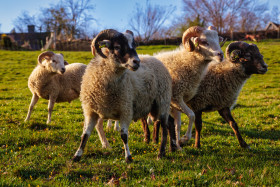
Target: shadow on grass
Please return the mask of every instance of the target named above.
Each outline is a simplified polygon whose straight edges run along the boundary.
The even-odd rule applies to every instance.
[[[22,169],[18,169],[15,173],[15,175],[22,178],[23,179],[31,179],[33,180],[39,178],[47,178],[51,172],[50,168],[49,170],[39,169],[30,169],[20,168]]]
[[[240,104],[236,104],[234,107],[234,109],[241,108],[255,108],[264,107],[261,105],[248,105]]]
[[[36,122],[32,122],[28,127],[32,130],[39,130],[54,129],[52,130],[62,129],[62,127],[54,125],[48,125],[44,123]]]

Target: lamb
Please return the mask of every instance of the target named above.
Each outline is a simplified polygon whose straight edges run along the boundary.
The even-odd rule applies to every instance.
[[[125,158],[126,162],[132,162],[132,157],[129,150],[128,141],[128,128],[131,120],[137,120],[146,116],[150,113],[156,119],[161,120],[162,132],[162,138],[160,151],[158,156],[159,158],[165,155],[165,149],[167,138],[167,120],[169,112],[169,108],[171,99],[171,78],[167,70],[161,62],[153,57],[147,56],[141,57],[141,64],[135,49],[136,47],[132,32],[127,30],[124,34],[112,29],[108,29],[99,33],[93,41],[92,51],[97,53],[96,57],[92,59],[91,63],[89,64],[83,77],[81,88],[81,98],[85,121],[80,145],[73,158],[74,162],[80,160],[87,141],[95,125],[99,135],[106,139],[103,129],[102,120],[107,119],[119,120],[121,130],[120,131],[121,138],[124,144],[125,152]],[[102,46],[105,50],[101,50]]]
[[[227,59],[222,63],[216,64],[210,64],[209,69],[204,79],[202,80],[197,93],[187,104],[194,111],[196,116],[195,123],[196,130],[195,145],[198,149],[200,146],[200,135],[202,127],[202,112],[207,112],[218,111],[221,116],[232,128],[242,148],[250,148],[248,144],[243,139],[238,129],[238,125],[231,115],[231,111],[243,86],[248,78],[250,78],[252,74],[266,74],[268,65],[264,62],[263,57],[260,53],[258,47],[254,44],[248,44],[244,42],[233,42],[226,48],[226,55]],[[154,141],[157,141],[157,137],[154,137]]]
[[[38,64],[36,68],[32,72],[28,80],[28,86],[33,95],[31,101],[25,122],[29,120],[34,106],[40,98],[43,98],[49,100],[48,107],[48,115],[47,124],[51,123],[51,116],[53,108],[55,103],[64,102],[69,102],[69,103],[73,100],[78,98],[80,94],[81,80],[86,68],[85,64],[78,63],[74,63],[69,65],[64,59],[63,54],[56,54],[50,51],[41,53],[38,57]]]
[[[186,104],[197,92],[200,82],[203,78],[206,72],[209,63],[213,60],[219,62],[223,62],[223,53],[219,44],[222,39],[218,34],[215,28],[211,26],[207,29],[197,26],[195,26],[190,28],[185,31],[182,38],[182,42],[183,46],[174,51],[165,52],[154,55],[157,59],[161,60],[170,73],[172,80],[172,88],[171,111],[172,116],[174,116],[177,121],[175,121],[176,133],[176,139],[178,148],[180,149],[180,144],[183,145],[191,138],[191,132],[192,126],[195,120],[195,114]],[[180,118],[176,117],[181,114],[178,111],[185,113],[189,118],[188,131],[180,141],[180,131],[181,125]],[[145,133],[145,139],[150,139],[146,135],[150,133]],[[157,121],[154,125],[158,125]]]

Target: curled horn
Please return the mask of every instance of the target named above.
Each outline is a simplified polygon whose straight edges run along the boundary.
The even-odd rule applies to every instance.
[[[239,49],[243,51],[248,47],[249,47],[249,44],[248,44],[244,42],[238,41],[239,42],[234,42],[229,44],[226,49],[226,56],[229,60],[230,58],[230,53],[234,50]]]
[[[191,27],[185,31],[182,38],[182,42],[184,46],[187,51],[192,51],[196,48],[195,47],[191,40],[189,39],[192,37],[197,37],[201,35],[199,34],[201,34],[204,29],[205,31],[205,29],[199,26],[194,26],[192,27]],[[189,41],[188,42],[188,43],[185,42]]]
[[[94,50],[91,51],[95,53],[95,51],[102,57],[104,58],[108,58],[102,53],[102,51],[99,45],[99,42],[104,40],[105,39],[110,40],[119,34],[120,34],[119,32],[113,29],[107,29],[102,31],[97,35],[93,41],[92,46],[93,47],[94,45],[95,50]]]
[[[41,53],[38,57],[38,62],[41,63],[44,58],[46,57],[44,56],[49,56],[50,57],[56,54],[54,54],[54,53],[50,51],[48,51]]]
[[[216,27],[212,26],[210,26],[209,25],[208,30],[213,30],[217,31]]]

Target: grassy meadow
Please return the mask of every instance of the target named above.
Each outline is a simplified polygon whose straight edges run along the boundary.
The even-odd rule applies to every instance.
[[[134,161],[130,164],[125,163],[123,145],[119,133],[105,129],[106,135],[113,150],[102,149],[97,133],[94,129],[88,142],[81,161],[74,164],[71,159],[79,145],[83,127],[83,117],[80,101],[76,100],[70,103],[61,103],[55,104],[51,124],[46,125],[47,115],[47,100],[40,99],[35,106],[29,122],[24,122],[32,95],[27,86],[28,77],[37,63],[37,57],[41,51],[0,51],[0,186],[95,186],[99,185],[142,186],[255,186],[280,186],[280,48],[280,40],[269,40],[257,43],[257,44],[269,68],[268,72],[264,75],[253,75],[246,83],[240,94],[237,104],[232,113],[238,124],[242,136],[250,146],[252,150],[245,150],[240,147],[232,129],[216,112],[203,114],[203,125],[200,150],[194,147],[194,138],[182,151],[173,153],[167,151],[167,156],[160,160],[156,159],[159,146],[152,143],[148,145],[143,142],[144,137],[140,122],[132,123],[129,130],[129,145]],[[92,57],[90,52],[62,52],[69,63],[79,62],[88,64]],[[172,50],[176,46],[141,46],[137,49],[139,54],[152,54],[161,50]],[[183,116],[182,133],[186,133],[188,118]],[[230,42],[226,42],[224,49]]]

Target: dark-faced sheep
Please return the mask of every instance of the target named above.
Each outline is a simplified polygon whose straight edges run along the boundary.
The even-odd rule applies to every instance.
[[[84,75],[81,88],[81,98],[85,120],[83,132],[80,145],[74,156],[74,161],[79,161],[84,150],[87,141],[93,129],[96,125],[100,135],[106,138],[104,134],[102,124],[98,123],[103,119],[108,119],[119,120],[120,126],[120,132],[121,138],[124,144],[125,152],[125,158],[127,162],[133,161],[128,146],[128,129],[129,125],[132,120],[137,120],[146,116],[150,113],[152,116],[161,121],[162,129],[162,139],[159,157],[164,156],[167,137],[167,121],[171,97],[171,78],[167,70],[160,61],[152,57],[148,56],[141,58],[141,63],[135,49],[135,44],[132,31],[127,31],[124,34],[110,28],[99,33],[93,41],[93,52],[97,54],[88,66]],[[107,48],[104,53],[101,47]]]

